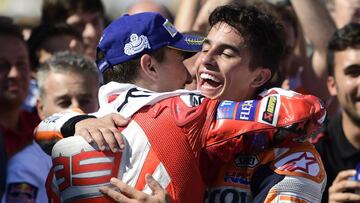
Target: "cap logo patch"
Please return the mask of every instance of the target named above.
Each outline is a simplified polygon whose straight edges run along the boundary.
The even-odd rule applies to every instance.
[[[163,26],[168,32],[173,38],[177,33],[178,32],[173,24],[166,19],[166,20],[163,25]]]
[[[142,52],[145,48],[150,49],[151,49],[149,41],[147,37],[143,35],[140,36],[140,37],[136,34],[132,33],[130,37],[130,42],[126,44],[125,45],[124,49],[124,53],[129,56]]]
[[[205,39],[205,38],[200,37],[198,38],[192,38],[186,37],[185,40],[186,43],[190,45],[202,45]]]

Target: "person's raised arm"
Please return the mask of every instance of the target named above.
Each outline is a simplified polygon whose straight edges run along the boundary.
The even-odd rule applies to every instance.
[[[303,84],[311,93],[315,94],[324,100],[328,98],[329,94],[328,94],[326,86],[327,70],[326,58],[327,52],[327,47],[330,39],[336,28],[335,24],[330,15],[325,5],[318,0],[291,0],[292,5],[299,20],[301,26],[307,39],[309,40],[314,49],[313,55],[312,57],[311,68],[305,66]],[[318,85],[314,85],[313,81],[318,81]]]
[[[210,14],[216,7],[227,4],[233,2],[233,0],[207,0],[201,8],[197,16],[192,29],[203,33],[207,33],[210,26],[208,22],[208,17],[209,19]]]
[[[200,8],[200,0],[180,0],[178,9],[176,15],[174,24],[177,29],[182,32],[191,31],[196,18]]]

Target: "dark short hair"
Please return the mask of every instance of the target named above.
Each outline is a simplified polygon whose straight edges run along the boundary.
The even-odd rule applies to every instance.
[[[79,40],[80,41],[82,41],[82,37],[80,33],[72,27],[69,25],[65,23],[56,23],[54,24],[42,24],[35,28],[33,30],[28,41],[29,50],[30,54],[30,60],[32,67],[32,68],[36,70],[39,65],[39,58],[38,53],[42,47],[44,42],[48,39],[56,36],[63,35],[67,35],[72,36]]]
[[[219,22],[223,22],[235,28],[242,37],[244,37],[248,44],[252,53],[252,57],[250,63],[250,69],[253,70],[258,67],[269,68],[273,75],[278,68],[284,49],[284,40],[285,36],[282,25],[271,15],[253,6],[247,6],[236,3],[233,3],[228,5],[218,7],[210,14],[209,21],[211,27],[212,27]]]
[[[12,19],[4,16],[0,16],[0,35],[8,35],[13,36],[19,39],[25,43],[24,37],[23,37],[21,28],[15,24],[14,24]]]
[[[346,25],[343,28],[336,30],[331,39],[328,46],[327,61],[328,72],[329,76],[334,76],[334,53],[338,51],[342,51],[349,48],[356,49],[360,49],[360,24],[358,23],[350,23]]]
[[[100,12],[103,16],[104,14],[104,7],[101,1],[102,0],[43,0],[42,9],[42,13],[41,22],[47,24],[55,22],[65,22],[68,17],[76,13],[81,12]]]
[[[104,82],[105,84],[112,81],[123,83],[134,83],[138,75],[139,68],[140,66],[140,57],[130,60],[120,64],[115,65],[112,67],[107,69],[103,72],[103,76]],[[159,62],[163,62],[165,55],[166,47],[163,47],[153,52],[148,54],[153,57]]]

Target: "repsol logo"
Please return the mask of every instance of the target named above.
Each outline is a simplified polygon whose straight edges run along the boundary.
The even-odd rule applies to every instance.
[[[228,182],[238,184],[249,185],[250,183],[248,179],[247,181],[247,179],[240,176],[224,176],[224,182]]]
[[[221,188],[217,189],[212,189],[211,191],[207,191],[205,197],[205,202],[208,203],[224,203],[222,202],[231,203],[243,203],[250,202],[249,198],[247,197],[247,193],[242,191],[237,190],[232,188]]]
[[[235,158],[235,165],[238,167],[255,167],[258,163],[259,162],[256,156],[254,155],[240,155]]]

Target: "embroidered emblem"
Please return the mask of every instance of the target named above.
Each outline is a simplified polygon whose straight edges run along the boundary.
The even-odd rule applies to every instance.
[[[149,41],[147,37],[143,35],[140,36],[140,37],[136,34],[131,34],[130,38],[130,42],[125,45],[124,49],[124,53],[129,56],[139,53],[145,49],[145,48],[150,49],[151,49]]]
[[[198,46],[202,45],[205,39],[206,38],[201,37],[195,38],[186,37],[185,40],[186,43],[190,45],[200,45]]]
[[[166,20],[163,25],[163,26],[168,32],[173,38],[177,33],[178,32],[172,23],[167,20]]]

